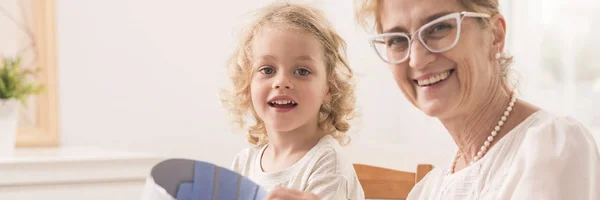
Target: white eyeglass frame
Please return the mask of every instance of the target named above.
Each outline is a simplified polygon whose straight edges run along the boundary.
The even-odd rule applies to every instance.
[[[464,12],[459,12],[453,13],[443,16],[428,23],[422,26],[415,32],[409,35],[402,32],[398,32],[378,34],[370,37],[368,40],[369,43],[375,51],[378,56],[385,62],[391,64],[397,64],[405,62],[409,57],[411,53],[411,48],[415,34],[423,46],[429,51],[433,53],[441,53],[453,48],[458,42],[460,37],[463,18],[466,17],[490,18],[491,15],[484,13],[468,12]],[[429,47],[425,43],[419,33],[424,29],[434,24],[446,20],[453,18],[457,20],[457,35],[452,44],[446,48],[439,50],[433,50]],[[388,37],[391,36],[402,36],[408,38],[408,43],[409,48],[406,56],[398,61],[394,62],[390,62],[385,59],[377,49],[375,45],[376,40],[383,37]]]

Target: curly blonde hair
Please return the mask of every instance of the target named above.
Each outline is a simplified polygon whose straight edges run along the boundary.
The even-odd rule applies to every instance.
[[[252,105],[250,90],[252,76],[255,71],[252,67],[251,47],[253,38],[265,27],[272,27],[288,29],[302,30],[310,33],[320,42],[324,50],[328,85],[331,98],[330,103],[321,105],[318,118],[319,127],[327,134],[334,136],[342,146],[349,143],[350,139],[346,134],[350,127],[349,121],[354,117],[355,96],[353,74],[346,57],[346,44],[342,37],[338,34],[322,12],[307,5],[295,4],[284,2],[277,2],[258,10],[256,19],[246,29],[242,35],[235,51],[228,61],[228,66],[233,84],[233,90],[223,92],[221,101],[230,112],[234,123],[242,128],[248,124],[249,113],[256,123],[247,128],[247,139],[251,144],[260,145],[268,142],[267,131],[264,123],[257,114]]]
[[[355,17],[359,24],[368,30],[374,30],[378,33],[382,33],[381,20],[381,16],[378,14],[379,12],[382,0],[356,0],[355,3],[356,8]],[[457,0],[467,11],[484,13],[492,15],[499,14],[499,0]],[[508,87],[510,66],[513,61],[513,56],[507,55],[503,55],[500,59],[500,74]],[[480,21],[484,27],[489,27],[489,19],[480,18]]]

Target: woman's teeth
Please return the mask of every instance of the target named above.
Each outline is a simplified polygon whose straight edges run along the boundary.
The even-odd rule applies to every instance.
[[[418,87],[419,86],[427,86],[432,85],[441,81],[445,80],[450,76],[451,72],[452,71],[445,71],[445,72],[438,74],[427,79],[419,80],[417,80]]]

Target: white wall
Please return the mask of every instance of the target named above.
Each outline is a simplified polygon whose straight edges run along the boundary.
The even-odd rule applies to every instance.
[[[270,0],[203,1],[113,0],[81,0],[75,1],[57,0],[58,47],[61,138],[64,146],[94,146],[117,149],[154,152],[175,157],[186,157],[210,161],[220,165],[228,166],[235,154],[247,145],[243,133],[233,134],[224,111],[217,100],[217,91],[228,84],[225,69],[225,62],[232,50],[235,40],[235,34],[243,20],[242,15],[263,5]],[[418,163],[429,163],[442,167],[448,164],[455,149],[454,145],[437,120],[427,117],[409,104],[402,95],[385,64],[379,60],[366,42],[366,33],[354,24],[352,0],[311,0],[317,5],[324,9],[343,37],[347,40],[351,64],[359,76],[358,97],[361,121],[356,121],[352,143],[348,149],[354,157],[354,161],[404,170],[413,170]]]
[[[57,9],[61,144],[68,146],[94,146],[118,149],[155,152],[176,157],[187,157],[211,161],[220,165],[228,166],[235,154],[247,144],[242,133],[232,133],[225,111],[217,100],[218,89],[228,85],[224,62],[232,51],[235,40],[235,34],[243,20],[242,15],[271,1],[211,1],[210,5],[202,1],[184,1],[110,0],[101,1],[83,0],[79,1],[57,0]],[[358,92],[362,121],[356,123],[361,129],[355,129],[352,143],[349,147],[356,161],[404,170],[414,170],[417,163],[447,164],[454,148],[448,136],[440,131],[440,126],[436,120],[427,118],[407,103],[399,90],[385,65],[379,61],[366,42],[366,35],[353,21],[351,1],[344,0],[328,1],[319,0],[313,2],[325,10],[336,27],[347,40],[349,46],[350,62],[360,76]]]

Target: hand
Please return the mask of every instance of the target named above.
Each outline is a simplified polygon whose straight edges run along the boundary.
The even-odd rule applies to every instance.
[[[293,190],[281,187],[280,187],[273,189],[267,196],[264,200],[319,200],[321,199],[317,196],[311,193],[303,192],[295,190]]]

